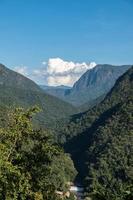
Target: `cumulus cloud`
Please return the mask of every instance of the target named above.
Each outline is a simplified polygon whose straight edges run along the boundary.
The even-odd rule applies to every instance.
[[[54,86],[61,85],[66,85],[71,86],[79,79],[81,75],[87,71],[87,70],[92,68],[96,66],[96,63],[94,62],[88,64],[84,62],[82,63],[77,63],[70,61],[70,62],[62,60],[63,59],[57,58],[50,58],[48,62],[47,67],[45,70],[48,76],[47,81],[49,86],[54,85]]]
[[[63,85],[72,86],[81,76],[84,73],[88,70],[91,69],[96,66],[96,64],[95,62],[87,63],[83,62],[81,63],[69,61],[65,61],[60,58],[51,58],[47,61],[49,62],[43,61],[42,64],[43,65],[41,68],[37,68],[33,70],[30,72],[27,71],[27,67],[16,67],[15,70],[20,73],[27,76],[35,81],[40,83],[43,84],[47,84],[50,86],[54,86]]]
[[[74,73],[79,74],[77,73],[82,73],[82,72],[87,70],[88,68],[92,68],[95,64],[96,63],[91,63],[91,65],[89,64],[88,66],[85,62],[81,63],[75,63],[71,61],[70,62],[62,60],[63,59],[57,58],[53,58],[49,59],[47,68],[47,72],[50,74],[61,74]]]

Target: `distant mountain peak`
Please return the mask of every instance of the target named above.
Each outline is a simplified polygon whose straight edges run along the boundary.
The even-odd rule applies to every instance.
[[[72,105],[80,106],[88,102],[94,101],[95,100],[101,96],[105,95],[114,85],[116,80],[125,72],[130,68],[130,65],[116,66],[111,65],[107,64],[100,64],[96,65],[93,61],[90,65],[90,68],[82,75],[78,81],[76,81],[72,88],[68,90],[69,89],[67,89],[63,91],[57,91],[57,89],[56,87],[54,91],[54,87],[52,90],[50,89],[45,92],[47,92],[64,100],[68,102],[74,104]]]
[[[91,62],[90,64],[89,62],[89,69],[91,69],[95,67],[96,67],[97,64],[95,62]]]

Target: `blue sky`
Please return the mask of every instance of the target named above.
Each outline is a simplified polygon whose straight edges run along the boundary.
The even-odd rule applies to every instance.
[[[133,6],[133,0],[0,0],[0,62],[12,68],[20,66],[24,66],[30,70],[36,70],[45,66],[41,64],[43,61],[48,62],[49,58],[54,58],[58,57],[64,60],[82,63],[83,62],[89,62],[93,61],[97,63],[126,64],[132,64],[133,62]]]

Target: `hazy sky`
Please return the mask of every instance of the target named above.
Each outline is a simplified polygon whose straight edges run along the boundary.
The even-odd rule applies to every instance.
[[[62,62],[67,60],[66,67],[69,66],[69,62],[73,61],[74,65],[81,63],[77,66],[84,66],[83,62],[87,63],[92,62],[100,63],[123,64],[133,64],[133,0],[0,0],[0,62],[10,67],[28,75],[35,71],[39,74],[41,69],[43,71],[44,77],[39,79],[39,76],[33,79],[42,83],[44,78],[44,83],[47,82],[45,79],[48,74],[49,66],[48,68],[49,59],[54,58],[60,58]],[[56,65],[58,60],[54,59]]]

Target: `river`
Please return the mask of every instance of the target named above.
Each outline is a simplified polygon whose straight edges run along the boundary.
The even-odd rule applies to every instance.
[[[70,192],[74,193],[76,195],[77,199],[78,200],[84,200],[84,188],[81,186],[72,185],[70,188]]]

